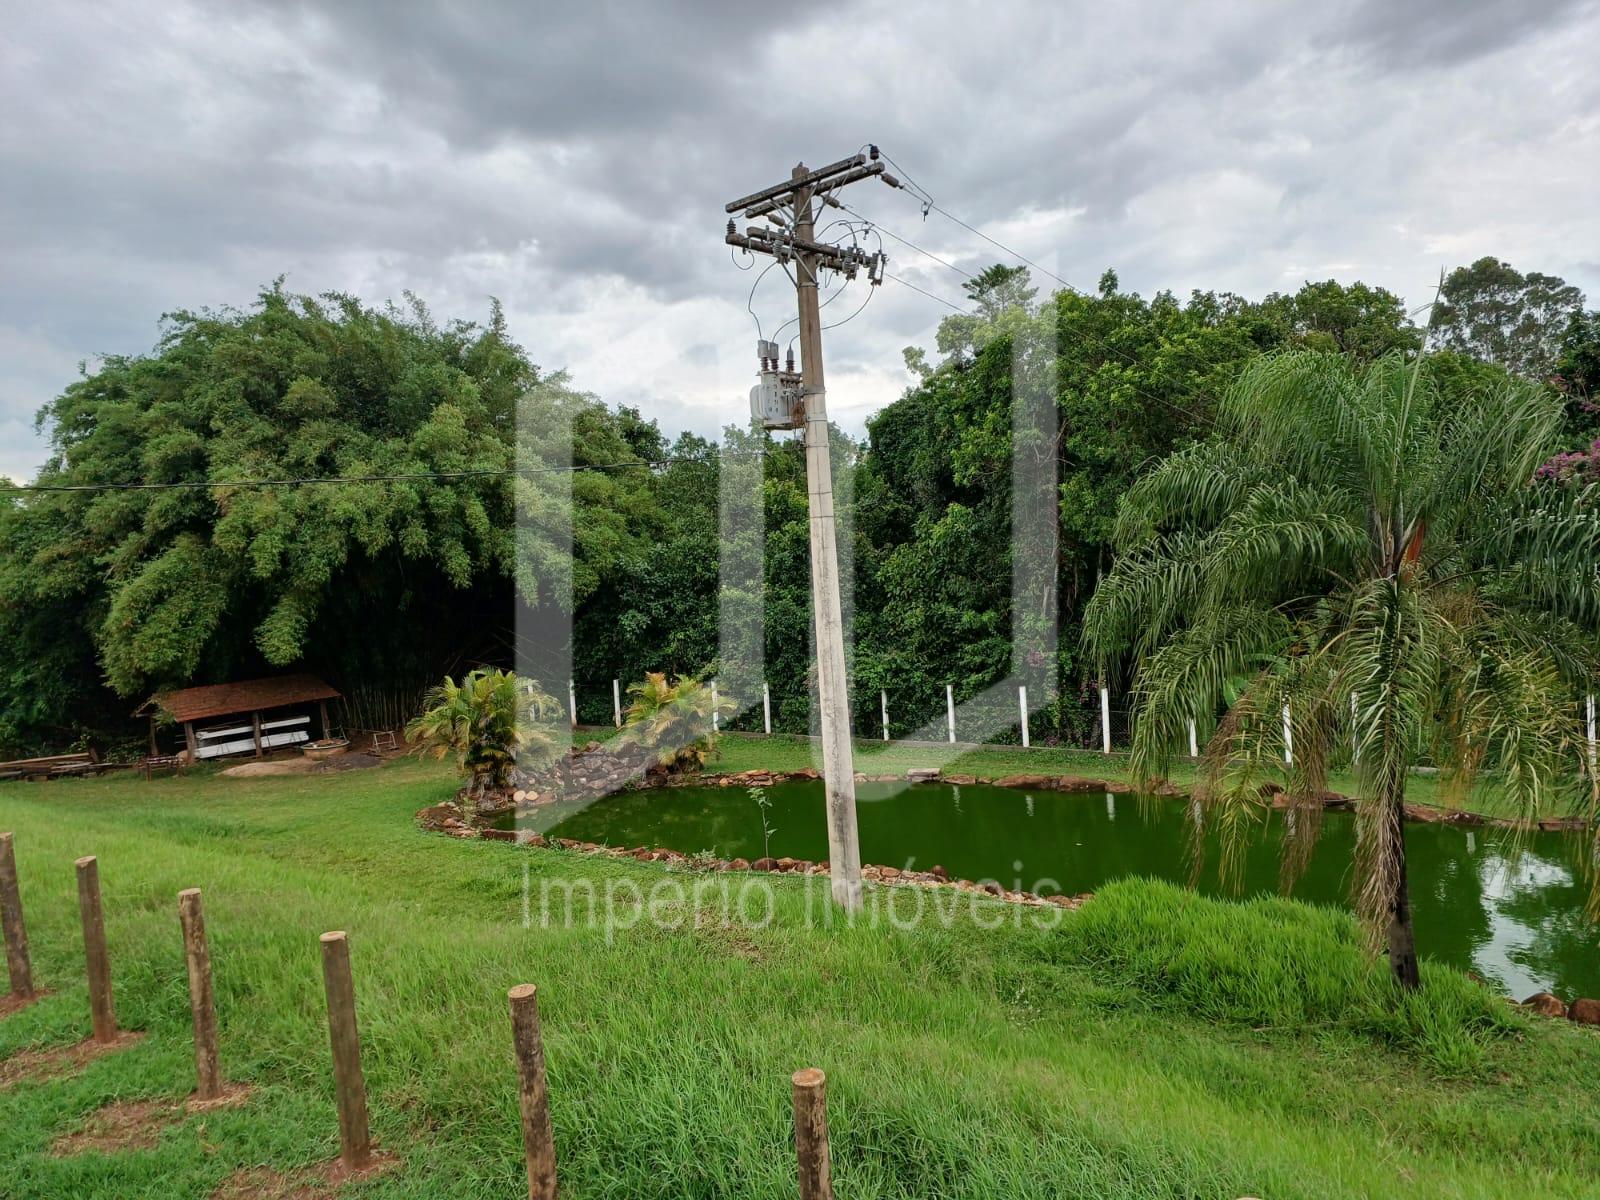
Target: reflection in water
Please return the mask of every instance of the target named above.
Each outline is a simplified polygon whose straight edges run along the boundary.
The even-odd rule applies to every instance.
[[[1182,801],[1123,797],[1124,820],[1118,823],[1119,798],[1050,793],[1030,794],[987,786],[859,784],[862,861],[896,866],[940,864],[957,876],[1074,893],[1093,890],[1112,879],[1135,874],[1186,882],[1189,831]],[[1406,831],[1418,943],[1429,957],[1481,974],[1519,998],[1545,988],[1565,997],[1600,996],[1600,935],[1585,919],[1583,888],[1572,865],[1577,843],[1552,832],[1528,835],[1519,853],[1508,830],[1409,825]],[[754,859],[764,852],[761,812],[742,789],[687,787],[621,793],[579,810],[542,809],[533,817],[539,828],[554,835],[628,846],[647,845]],[[822,785],[813,781],[768,787],[772,855],[818,860],[827,856]],[[1354,835],[1349,814],[1329,813],[1316,855],[1294,893],[1304,900],[1343,904],[1348,896]],[[1265,816],[1243,860],[1244,890],[1252,895],[1277,892],[1281,813]],[[1217,895],[1215,836],[1211,836],[1200,889]],[[1056,887],[1034,887],[1039,880],[1059,881]]]

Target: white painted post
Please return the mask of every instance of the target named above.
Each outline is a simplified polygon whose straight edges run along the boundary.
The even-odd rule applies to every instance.
[[[719,699],[717,682],[713,679],[711,687],[713,707],[712,716],[713,731],[718,731],[720,728],[720,718],[718,710]]]
[[[620,700],[620,680],[614,677],[613,681],[614,725],[619,730],[622,726],[622,708]]]
[[[770,689],[769,683],[763,681],[763,696],[764,730],[767,735],[771,735],[772,731]]]
[[[1109,755],[1112,748],[1112,742],[1109,703],[1109,689],[1105,686],[1100,686],[1100,696],[1103,753]]]
[[[1190,758],[1199,758],[1197,738],[1197,731],[1195,718],[1188,718],[1188,737]]]
[[[1596,713],[1596,696],[1592,693],[1587,696],[1587,740],[1588,758],[1591,778],[1595,777],[1597,772],[1597,748]]]
[[[1019,685],[1019,706],[1022,746],[1028,749],[1030,744],[1029,733],[1027,690],[1025,685]]]
[[[948,740],[952,743],[956,742],[955,708],[953,698],[953,686],[947,683],[947,712]]]
[[[575,682],[569,679],[569,703],[570,725],[573,730],[576,730],[578,723],[578,718],[575,691]]]
[[[880,697],[882,724],[882,736],[885,743],[890,740],[888,713],[887,706],[887,697],[886,690],[880,690]]]
[[[1284,746],[1284,760],[1286,765],[1292,765],[1293,759],[1293,748],[1290,709],[1286,703],[1282,711]]]

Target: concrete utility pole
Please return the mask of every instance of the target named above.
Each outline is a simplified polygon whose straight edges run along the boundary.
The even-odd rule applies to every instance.
[[[855,808],[855,789],[836,533],[818,295],[818,272],[828,268],[852,280],[863,267],[872,286],[881,281],[883,255],[868,255],[857,247],[818,243],[814,238],[818,204],[837,204],[830,193],[847,184],[876,176],[898,186],[886,173],[874,146],[871,155],[858,154],[815,171],[796,165],[789,180],[727,204],[727,213],[742,212],[747,219],[766,218],[772,225],[749,227],[741,234],[730,219],[725,240],[728,244],[794,264],[793,277],[797,288],[801,373],[779,372],[777,343],[763,342],[758,347],[762,382],[751,393],[752,412],[768,429],[804,429],[808,487],[813,616],[817,652],[832,899],[852,913],[862,907],[861,863]]]

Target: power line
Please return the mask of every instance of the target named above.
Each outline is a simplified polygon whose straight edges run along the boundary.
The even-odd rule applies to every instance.
[[[898,283],[963,315],[974,315],[968,310],[944,298],[922,288],[885,270],[882,277]]]
[[[971,232],[1032,268],[1055,280],[1068,290],[1080,295],[1085,294],[1064,278],[1047,269],[962,220],[936,204],[929,203],[929,208]]]
[[[1087,294],[1062,277],[954,215],[936,204],[926,190],[912,181],[913,187],[905,189],[918,198],[924,213],[935,211],[1019,261],[1058,282],[1064,290],[1086,299]],[[840,207],[845,208],[880,232],[970,280],[978,277],[876,222],[840,202]],[[1215,419],[1152,393],[1136,385],[1129,384],[1133,391],[1154,402],[1186,416],[1198,423],[1216,424]],[[1131,366],[1143,366],[1136,357],[1105,340],[1080,330],[1080,336],[1097,344],[1102,350],[1120,357]],[[944,299],[884,272],[886,276],[958,311],[966,311]],[[1213,397],[1188,385],[1186,393],[1215,407],[1219,402]],[[910,179],[902,168],[885,154],[884,158],[905,178]]]

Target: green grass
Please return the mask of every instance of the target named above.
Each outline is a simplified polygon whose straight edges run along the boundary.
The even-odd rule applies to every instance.
[[[1094,751],[1054,747],[1012,748],[988,747],[962,750],[952,761],[944,763],[945,747],[913,746],[858,738],[855,743],[856,770],[872,774],[902,773],[910,767],[942,766],[946,774],[965,774],[988,780],[1016,774],[1072,775],[1130,783],[1127,754],[1119,752],[1108,756]],[[770,737],[737,735],[722,738],[715,758],[708,765],[708,771],[730,773],[753,769],[790,770],[821,765],[817,743],[794,735],[776,734]],[[1407,782],[1407,800],[1413,803],[1461,809],[1499,817],[1518,817],[1503,792],[1487,779],[1466,796],[1451,796],[1435,774],[1412,774]],[[1361,794],[1357,780],[1349,772],[1333,772],[1328,780],[1330,789],[1352,797]],[[1175,763],[1170,780],[1181,789],[1193,784],[1198,772],[1190,762]],[[580,731],[577,741],[608,737],[610,731]],[[1565,816],[1565,811],[1542,814],[1546,816]]]
[[[54,994],[0,1024],[0,1051],[76,1041],[88,1031],[71,859],[99,854],[120,1017],[148,1038],[69,1079],[0,1091],[0,1192],[9,1198],[198,1199],[241,1165],[299,1166],[331,1157],[337,1148],[316,936],[333,927],[350,931],[375,1134],[403,1163],[352,1196],[508,1198],[524,1194],[505,991],[517,981],[539,983],[563,1194],[574,1197],[793,1196],[788,1074],[804,1064],[827,1070],[836,1182],[841,1197],[1300,1198],[1358,1196],[1563,1198],[1600,1195],[1600,1036],[1562,1022],[1506,1021],[1499,1001],[1438,970],[1416,1007],[1395,1009],[1358,955],[1347,918],[1275,899],[1242,905],[1196,899],[1162,884],[1119,884],[1053,930],[1016,921],[1021,910],[983,904],[993,930],[966,916],[909,930],[808,924],[802,881],[778,879],[775,917],[765,928],[648,924],[620,932],[523,926],[523,885],[583,879],[645,889],[672,877],[659,867],[419,834],[411,813],[454,790],[447,770],[411,763],[316,778],[103,780],[0,786],[0,828],[14,829],[38,977]],[[49,1143],[112,1098],[183,1096],[193,1085],[176,892],[204,888],[228,1075],[257,1086],[250,1106],[182,1122],[148,1152],[52,1158]]]

